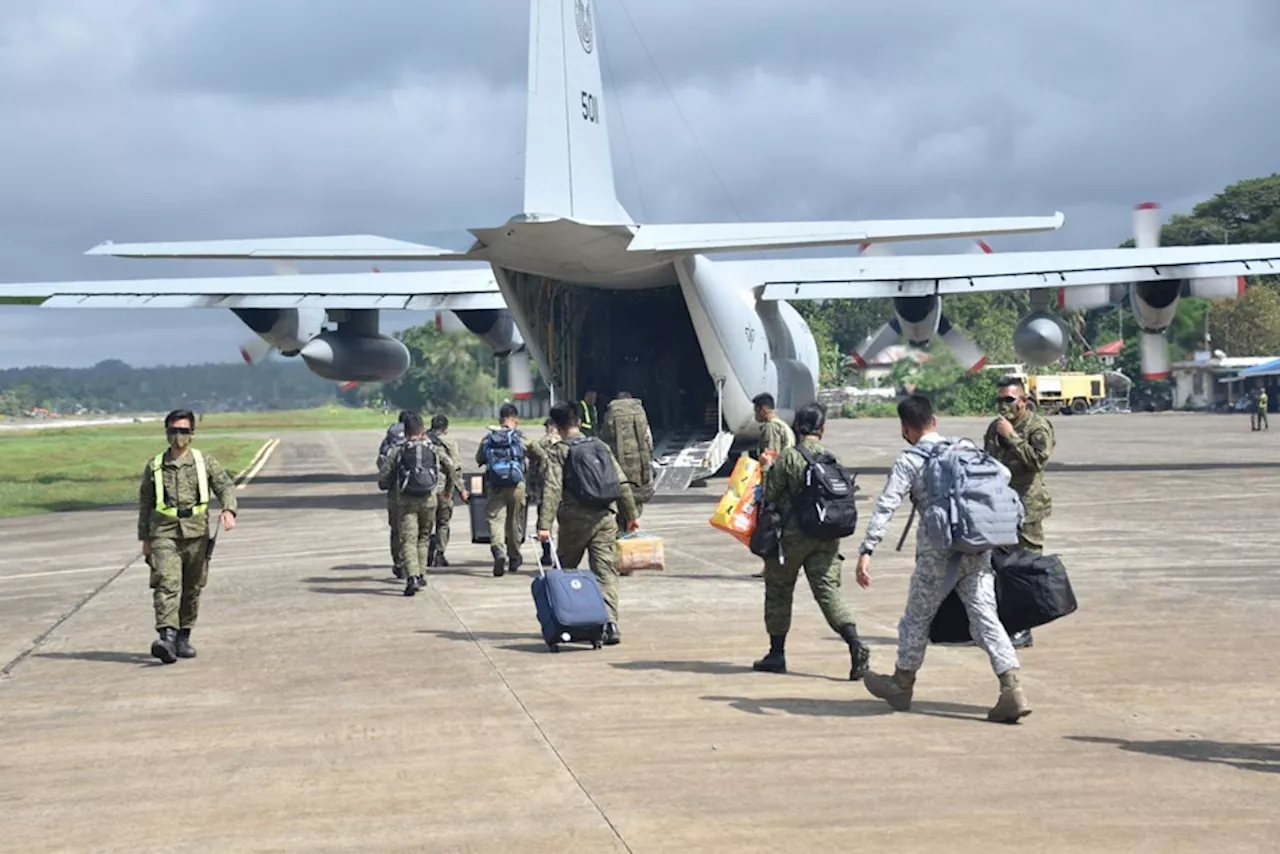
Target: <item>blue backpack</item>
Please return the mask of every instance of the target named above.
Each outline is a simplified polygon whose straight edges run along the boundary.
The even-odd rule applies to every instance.
[[[514,487],[525,481],[525,449],[522,441],[516,430],[509,428],[490,431],[484,442],[484,454],[487,471],[487,479],[490,485],[501,488]]]
[[[970,443],[954,438],[921,447],[915,446],[909,450],[924,459],[925,500],[920,508],[921,533],[932,548],[961,554],[980,554],[997,548],[1017,546],[1019,530],[1024,517],[1024,507],[1016,491],[1011,488],[1000,464],[983,450]]]

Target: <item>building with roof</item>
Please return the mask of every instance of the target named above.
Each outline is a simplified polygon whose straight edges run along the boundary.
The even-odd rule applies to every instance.
[[[1113,366],[1124,348],[1124,343],[1123,338],[1103,345],[1084,353],[1084,357],[1093,357],[1098,358],[1104,365]]]
[[[1237,399],[1247,395],[1251,377],[1256,382],[1262,382],[1265,375],[1273,379],[1280,374],[1280,359],[1269,357],[1228,357],[1221,350],[1213,351],[1198,351],[1192,360],[1172,363],[1171,368],[1173,387],[1173,408],[1199,410],[1231,409],[1236,403]],[[1256,373],[1269,365],[1276,366],[1273,374]]]
[[[1265,389],[1268,396],[1268,411],[1276,411],[1278,404],[1277,399],[1280,386],[1280,358],[1272,358],[1263,361],[1259,364],[1246,368],[1229,377],[1222,378],[1219,382],[1228,389],[1229,398],[1234,403],[1237,399],[1245,398],[1256,389]]]

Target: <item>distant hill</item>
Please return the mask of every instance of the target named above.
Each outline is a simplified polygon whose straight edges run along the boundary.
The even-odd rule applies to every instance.
[[[60,414],[164,412],[181,406],[199,412],[213,412],[309,408],[337,401],[337,385],[312,373],[297,361],[273,360],[251,367],[241,363],[231,363],[135,368],[119,360],[106,360],[90,368],[29,367],[0,370],[0,414],[15,416],[40,407]]]

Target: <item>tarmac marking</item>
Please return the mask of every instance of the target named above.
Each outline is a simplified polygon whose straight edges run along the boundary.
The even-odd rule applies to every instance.
[[[243,490],[261,470],[279,445],[281,440],[277,438],[269,440],[260,448],[246,473],[241,476],[236,484],[237,490]]]

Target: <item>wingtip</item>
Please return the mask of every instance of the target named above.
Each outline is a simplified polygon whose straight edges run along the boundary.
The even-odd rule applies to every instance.
[[[88,256],[97,255],[105,255],[110,254],[110,247],[115,246],[114,241],[109,240],[105,240],[92,247],[83,254]]]
[[[1065,222],[1065,213],[1061,211],[1056,211],[1053,217],[1055,224],[1054,228],[1061,228]]]

